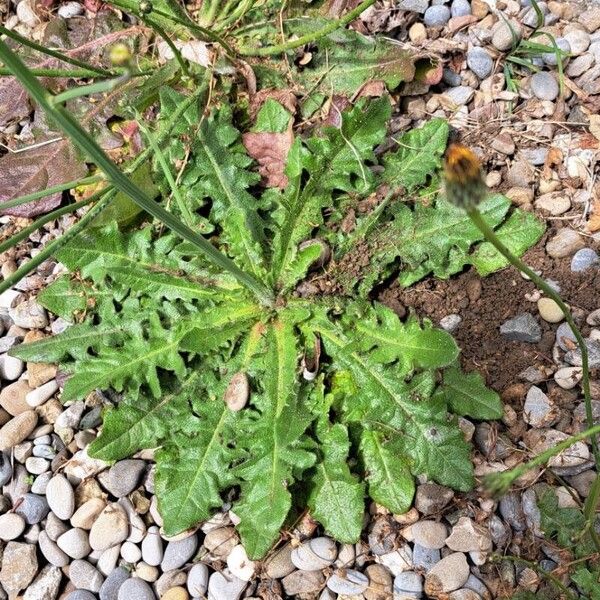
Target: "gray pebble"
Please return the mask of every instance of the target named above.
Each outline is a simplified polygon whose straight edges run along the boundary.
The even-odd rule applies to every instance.
[[[521,532],[527,530],[527,525],[523,511],[520,496],[515,492],[510,492],[500,498],[499,505],[500,514],[511,527],[515,531]]]
[[[401,0],[397,6],[398,10],[403,10],[421,13],[422,14],[427,10],[428,6],[428,0]]]
[[[102,406],[96,406],[86,413],[81,419],[79,424],[79,428],[83,430],[88,429],[93,429],[97,427],[101,424],[102,420]]]
[[[451,333],[456,330],[462,321],[462,317],[457,314],[450,314],[445,316],[441,319],[439,323],[440,327],[446,331]]]
[[[73,559],[81,559],[87,556],[91,551],[88,534],[85,530],[78,528],[73,528],[61,535],[57,540],[57,546]]]
[[[62,578],[62,573],[60,569],[54,566],[46,565],[40,572],[32,583],[28,587],[23,596],[23,600],[53,600],[58,594]]]
[[[534,95],[541,100],[545,100],[552,101],[556,99],[559,93],[559,87],[555,77],[551,72],[541,71],[531,76],[530,84],[531,90]]]
[[[74,586],[78,589],[85,589],[95,593],[98,593],[104,581],[104,577],[100,573],[92,564],[84,560],[74,560],[69,567],[69,577]]]
[[[38,445],[33,445],[33,456],[36,457],[43,458],[51,460],[56,456],[56,452],[52,446],[43,444]]]
[[[77,2],[69,1],[71,2],[65,2],[60,5],[58,9],[58,16],[64,19],[69,19],[76,16],[80,15],[84,13],[84,7]]]
[[[120,587],[117,595],[118,600],[155,600],[156,597],[152,589],[148,583],[139,578],[128,578]]]
[[[523,409],[525,421],[535,428],[543,428],[554,424],[559,417],[559,413],[555,408],[554,404],[542,390],[536,386],[533,386],[528,390]]]
[[[17,539],[22,534],[25,529],[26,525],[25,521],[22,516],[14,513],[7,513],[0,516],[0,540],[7,541]]]
[[[206,594],[208,586],[209,574],[208,567],[203,563],[197,563],[189,570],[187,581],[187,588],[192,598],[203,598]]]
[[[75,506],[75,497],[73,489],[71,485],[65,476],[61,474],[56,474],[49,482],[46,489],[46,497],[49,505],[52,511],[59,519],[64,520],[70,519],[74,512]]]
[[[446,98],[453,104],[459,106],[465,105],[470,101],[474,94],[475,90],[469,86],[465,86],[461,85],[461,86],[454,87],[447,90],[443,95]]]
[[[64,600],[96,600],[96,596],[91,592],[87,590],[75,590],[68,595]]]
[[[43,458],[33,457],[33,456],[26,459],[25,464],[27,471],[32,474],[37,475],[41,474],[45,472],[49,469],[50,465],[49,461]]]
[[[563,321],[558,327],[556,331],[556,341],[561,349],[567,351],[573,348],[577,344],[575,336],[569,324]]]
[[[124,567],[118,567],[111,572],[105,580],[101,587],[99,592],[100,600],[118,600],[118,592],[121,586],[130,576],[129,572]]]
[[[198,540],[196,534],[192,534],[192,535],[182,540],[169,542],[167,546],[161,564],[160,562],[161,569],[165,572],[180,568],[188,562],[190,561],[196,551],[198,544]]]
[[[45,528],[47,533],[51,540],[55,541],[63,534],[69,529],[69,526],[59,519],[51,511],[47,516],[46,524]]]
[[[12,477],[13,469],[10,461],[10,457],[5,452],[0,452],[0,487],[4,486]]]
[[[451,489],[434,483],[425,483],[418,486],[415,498],[415,506],[418,511],[425,515],[431,515],[439,512],[452,500],[454,493]]]
[[[449,8],[443,5],[437,6],[432,6],[428,8],[425,12],[424,17],[424,22],[426,26],[431,27],[440,27],[445,26],[448,22],[450,18],[451,14]]]
[[[517,44],[521,37],[521,31],[519,25],[511,21],[510,26],[502,20],[495,26],[492,38],[492,45],[497,49],[501,51],[507,51],[511,49],[515,43],[515,36]]]
[[[332,591],[338,594],[345,595],[355,595],[360,594],[366,590],[370,580],[361,572],[351,569],[344,569],[332,574],[327,581],[327,587]]]
[[[462,79],[460,74],[448,68],[444,68],[442,78],[445,83],[450,86],[455,87],[460,86],[462,82]]]
[[[466,16],[471,14],[471,8],[470,3],[466,0],[453,0],[451,7],[451,16],[454,17]]]
[[[533,315],[529,313],[523,313],[503,323],[500,327],[500,333],[509,340],[533,343],[538,343],[541,339],[541,329],[539,324]]]
[[[48,483],[52,477],[52,472],[48,471],[37,476],[32,485],[31,490],[32,493],[40,495],[46,495],[46,491]]]
[[[107,488],[112,494],[118,498],[124,497],[133,491],[137,486],[141,476],[147,464],[142,460],[131,459],[116,462],[110,469],[106,483]]]
[[[369,532],[368,537],[369,546],[372,553],[376,555],[386,554],[394,550],[396,545],[397,531],[397,526],[392,525],[392,520],[388,518],[383,517],[375,520]]]
[[[45,497],[30,493],[25,493],[22,498],[22,501],[15,510],[15,513],[20,514],[25,519],[26,523],[30,525],[41,522],[47,515],[50,509]]]
[[[9,310],[9,315],[16,326],[28,329],[38,329],[46,327],[48,324],[48,319],[46,311],[34,298],[20,303],[14,308]]]
[[[141,546],[143,560],[149,565],[154,566],[160,565],[163,559],[164,552],[162,539],[160,535],[159,528],[155,526],[148,527],[148,532],[146,536],[143,540]]]
[[[49,563],[57,567],[63,567],[67,565],[70,559],[66,553],[61,550],[55,542],[51,540],[46,531],[41,531],[38,540],[41,553]]]
[[[441,558],[440,550],[427,548],[418,544],[414,544],[412,555],[413,566],[418,569],[421,569],[427,573]]]
[[[423,577],[414,571],[406,571],[408,572],[401,573],[396,576],[394,580],[394,592],[401,595],[406,592],[419,595],[423,592]]]
[[[589,369],[594,369],[600,367],[600,342],[596,341],[597,340],[586,339],[585,342],[588,352]],[[581,353],[578,347],[577,349],[569,351],[565,356],[565,361],[574,366],[581,366],[582,362]]]
[[[213,572],[209,579],[208,592],[208,600],[238,600],[244,590],[247,586],[248,582],[243,581],[229,573],[228,568],[221,572]],[[131,600],[128,598],[119,598],[119,600]],[[307,576],[311,574],[304,574]]]
[[[467,52],[466,57],[468,66],[475,74],[480,79],[485,79],[492,73],[493,65],[493,60],[486,50],[480,47],[474,47]]]
[[[558,63],[555,51],[542,54],[542,58],[545,63],[550,66],[556,66]],[[571,53],[571,48],[568,40],[562,37],[559,37],[555,39],[557,45],[559,49],[567,53]],[[563,63],[565,62],[565,58],[563,57]]]
[[[573,255],[571,262],[571,271],[576,272],[581,272],[599,264],[600,258],[594,250],[590,248],[582,248]]]

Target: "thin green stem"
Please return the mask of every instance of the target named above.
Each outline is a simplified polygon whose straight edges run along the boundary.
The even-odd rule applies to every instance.
[[[211,27],[214,23],[218,8],[222,0],[210,0],[210,2],[208,5],[208,9],[205,14],[202,15],[202,25],[206,27]],[[203,2],[203,8],[205,3]]]
[[[53,96],[52,101],[55,105],[63,103],[80,97],[112,91],[120,85],[128,81],[130,79],[128,72],[116,78],[105,80],[93,83],[89,85],[77,86]]]
[[[169,14],[157,8],[153,8],[150,15],[158,15],[161,21],[160,25],[165,27],[169,24],[177,24],[188,30],[200,35],[202,40],[218,43],[226,52],[230,58],[235,58],[236,53],[233,49],[222,37],[210,30],[196,24],[192,21],[188,19],[185,20],[172,14]],[[141,18],[143,16],[140,12],[138,6],[138,0],[110,0],[110,4],[117,6],[134,14]],[[152,20],[156,23],[156,18]],[[171,26],[169,30],[174,30]]]
[[[2,293],[10,288],[35,269],[46,260],[52,256],[90,223],[109,203],[114,195],[114,189],[107,193],[105,198],[101,200],[94,206],[76,223],[58,238],[47,244],[37,255],[26,262],[0,284],[0,293]],[[71,205],[63,208],[68,208],[72,210],[75,205]],[[85,204],[90,201],[81,201]]]
[[[71,181],[29,194],[1,203],[0,208],[2,211],[31,202],[50,195],[81,186],[96,183],[105,180],[104,174],[100,175],[96,175]]]
[[[172,51],[185,76],[189,77],[189,73],[188,66],[181,53],[169,36],[161,26],[146,15],[141,15],[142,20],[150,27],[154,29],[157,34],[162,38]]]
[[[102,194],[106,193],[106,189],[102,191],[76,203],[69,204],[45,215],[36,220],[30,225],[24,228],[14,235],[0,244],[0,252],[1,254],[21,241],[28,238],[30,234],[39,229],[47,223],[60,217],[65,214],[71,213],[92,202]],[[6,290],[1,287],[6,285],[6,280],[0,286],[0,293]],[[29,273],[34,267],[33,267],[26,272]],[[12,283],[16,283],[18,279]],[[9,284],[6,289],[11,286]]]
[[[144,210],[163,223],[184,239],[195,245],[212,264],[234,276],[238,282],[252,292],[263,305],[270,306],[273,302],[273,294],[264,283],[238,267],[231,259],[221,252],[202,236],[194,231],[170,213],[162,206],[149,197],[114,164],[102,149],[88,133],[71,115],[65,108],[53,104],[52,97],[29,72],[21,59],[0,39],[0,58],[12,71],[33,98],[47,114],[72,140],[106,175],[116,188],[123,192]]]
[[[467,214],[489,242],[514,266],[529,277],[531,281],[559,306],[576,339],[581,353],[582,369],[582,384],[586,413],[587,428],[592,428],[594,424],[592,409],[589,373],[589,361],[587,345],[575,322],[569,309],[560,296],[548,283],[517,257],[504,245],[484,219],[476,207],[467,208]],[[596,465],[600,469],[600,455],[596,439],[592,438],[591,442]]]
[[[588,350],[584,339],[576,324],[568,307],[557,292],[543,279],[508,249],[499,239],[476,207],[471,207],[466,210],[473,223],[477,226],[484,236],[512,265],[525,274],[549,297],[554,300],[561,310],[575,337],[580,348],[582,367],[582,384],[586,414],[587,430],[577,435],[571,436],[562,442],[540,454],[532,460],[517,467],[506,473],[498,474],[497,478],[490,476],[487,483],[498,492],[502,490],[507,491],[513,481],[529,470],[545,463],[550,459],[577,442],[590,437],[596,468],[600,469],[600,456],[596,436],[600,431],[600,425],[595,426],[592,409],[589,375],[589,363]],[[589,495],[586,500],[584,507],[584,514],[589,532],[596,548],[600,553],[600,538],[594,528],[594,519],[600,497],[600,474],[597,473]]]
[[[49,68],[31,68],[30,70],[33,75],[40,77],[73,78],[83,78],[98,77],[99,74],[88,69],[71,69]],[[0,76],[6,76],[13,75],[9,68],[0,67]]]
[[[539,564],[513,555],[497,555],[495,554],[490,557],[490,561],[507,561],[526,566],[535,571],[541,578],[546,579],[560,590],[571,600],[575,600],[575,596],[557,577],[541,568]]]
[[[193,216],[189,208],[185,202],[174,179],[169,165],[153,134],[142,122],[140,115],[136,113],[136,118],[140,129],[146,138],[156,156],[164,175],[175,198],[180,211],[183,216],[185,221],[188,226],[193,226],[194,221]]]
[[[56,51],[47,48],[20,35],[16,32],[5,28],[4,26],[0,25],[0,34],[3,34],[23,45],[29,47],[42,53],[65,62],[89,71],[96,75],[102,75],[112,77],[116,74],[100,67],[96,67],[85,62],[68,56]]]
[[[495,495],[501,495],[507,492],[514,481],[532,469],[546,464],[548,460],[559,454],[573,445],[588,438],[592,439],[600,433],[600,425],[596,425],[591,428],[577,434],[571,436],[559,443],[542,452],[529,461],[521,464],[507,471],[490,474],[484,477],[484,483],[489,490]]]
[[[261,48],[255,48],[243,47],[239,49],[239,54],[247,56],[271,56],[283,53],[289,50],[297,48],[326,36],[338,29],[344,27],[349,23],[356,19],[361,13],[374,4],[376,0],[363,0],[357,7],[347,13],[339,19],[333,21],[317,31],[277,45]]]

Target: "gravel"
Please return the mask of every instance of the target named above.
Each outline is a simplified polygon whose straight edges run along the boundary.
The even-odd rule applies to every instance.
[[[444,5],[438,5],[436,6],[431,6],[424,12],[424,22],[427,27],[442,27],[447,24],[451,16],[450,9]]]
[[[478,78],[483,79],[487,78],[492,73],[493,67],[493,60],[489,53],[484,48],[478,47],[474,47],[467,52],[466,57],[468,67],[473,71]]]
[[[583,248],[576,251],[571,260],[571,271],[576,272],[583,272],[593,267],[597,267],[600,263],[600,258],[596,251],[590,248]]]
[[[539,324],[535,318],[531,313],[524,313],[504,322],[500,327],[500,333],[509,340],[514,341],[536,343],[541,340],[541,329]]]
[[[552,101],[556,99],[559,93],[559,88],[558,83],[555,77],[551,72],[541,71],[532,75],[530,82],[531,90],[534,95],[541,100],[545,100]]]

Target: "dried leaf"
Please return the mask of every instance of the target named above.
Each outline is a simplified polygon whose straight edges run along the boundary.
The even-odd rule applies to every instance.
[[[291,128],[284,133],[254,132],[248,132],[243,135],[243,142],[249,155],[257,161],[259,166],[259,172],[264,179],[266,187],[277,187],[283,189],[288,185],[288,179],[284,172],[288,154],[294,139]]]
[[[589,129],[591,134],[598,140],[600,140],[600,115],[589,115],[589,123],[590,121]]]
[[[0,127],[5,127],[8,123],[19,121],[28,115],[31,109],[28,95],[22,87],[14,77],[5,77],[0,80]]]
[[[84,162],[76,153],[72,144],[65,139],[51,144],[35,147],[25,151],[16,153],[10,153],[0,157],[0,203],[34,192],[85,176],[87,172]],[[62,191],[33,202],[2,211],[0,209],[0,214],[22,217],[31,217],[45,213],[57,207],[61,203]]]
[[[256,119],[258,112],[265,102],[269,99],[275,100],[294,115],[297,108],[297,101],[296,97],[291,90],[285,89],[279,89],[269,88],[267,89],[262,89],[252,96],[250,104],[250,115],[253,121]]]

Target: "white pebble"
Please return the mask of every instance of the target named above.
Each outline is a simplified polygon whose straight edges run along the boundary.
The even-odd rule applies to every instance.
[[[23,372],[25,367],[24,363],[21,359],[4,354],[0,356],[0,378],[10,381],[14,381],[18,379]]]
[[[25,465],[28,472],[35,475],[39,475],[46,472],[49,468],[50,464],[46,459],[37,457],[30,457],[25,460]]]
[[[122,544],[120,553],[123,559],[127,562],[133,564],[137,563],[141,558],[142,554],[140,548],[135,544],[131,542],[127,541]]]
[[[56,474],[49,482],[46,489],[46,495],[49,506],[56,516],[62,520],[69,520],[73,515],[75,507],[75,497],[73,489],[71,485],[65,476],[61,474]]]
[[[58,10],[58,16],[64,19],[69,19],[76,16],[83,14],[84,10],[83,6],[77,2],[66,2],[61,4]]]
[[[7,513],[0,516],[0,539],[4,541],[8,541],[16,539],[22,534],[25,529],[26,524],[25,521],[21,515],[14,513]]]
[[[244,581],[249,581],[254,574],[256,566],[254,562],[249,559],[244,548],[241,544],[239,544],[233,548],[227,559],[227,564],[232,574]]]
[[[43,404],[52,397],[52,395],[58,391],[58,383],[53,379],[26,394],[26,401],[30,406],[34,408]]]

